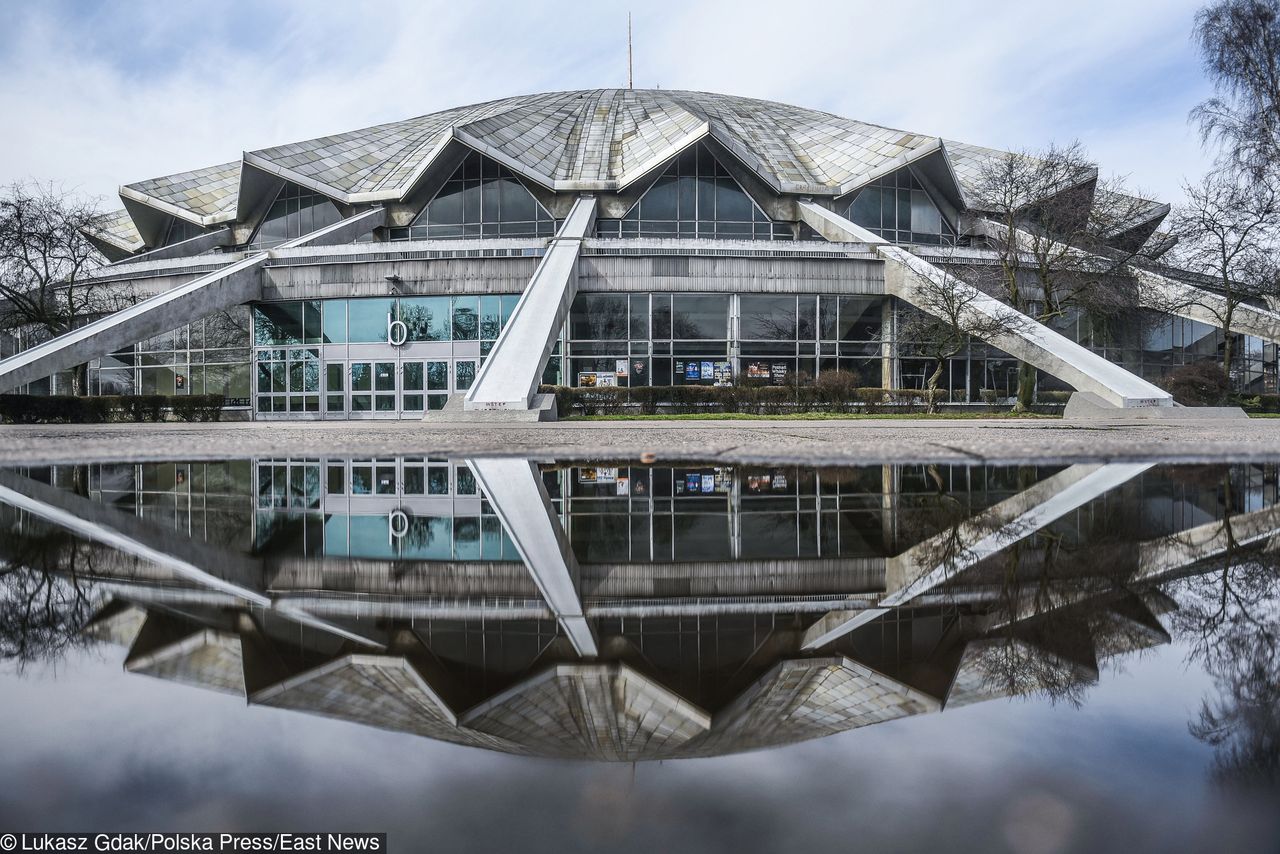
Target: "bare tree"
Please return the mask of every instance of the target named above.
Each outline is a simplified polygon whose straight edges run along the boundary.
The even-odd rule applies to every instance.
[[[1126,265],[1138,255],[1140,247],[1125,249],[1107,244],[1105,236],[1150,216],[1151,202],[1126,191],[1120,179],[1098,180],[1096,167],[1078,142],[1034,152],[1011,152],[987,161],[976,178],[976,228],[995,257],[993,267],[969,267],[965,273],[974,283],[1040,323],[1051,324],[1069,319],[1081,312],[1100,320],[1132,314],[1140,303],[1137,282],[1130,276]],[[1019,371],[1017,411],[1025,411],[1033,402],[1036,368],[1023,362]]]
[[[1206,287],[1198,305],[1213,315],[1224,332],[1225,344],[1222,366],[1230,373],[1235,342],[1230,331],[1237,311],[1243,305],[1280,297],[1280,264],[1276,261],[1280,247],[1280,193],[1271,181],[1242,177],[1237,172],[1217,171],[1208,175],[1197,184],[1184,187],[1187,201],[1176,209],[1171,220],[1171,228],[1180,238],[1173,255],[1177,266],[1201,278]]]
[[[118,309],[131,300],[119,293],[92,286],[85,279],[104,259],[83,233],[102,218],[94,202],[59,190],[53,184],[15,183],[0,192],[0,330],[30,329],[39,337],[53,337],[67,332],[95,317]],[[77,393],[86,393],[84,365],[75,371]]]
[[[1229,163],[1256,177],[1275,172],[1280,160],[1280,3],[1276,0],[1221,0],[1199,11],[1192,36],[1200,48],[1204,69],[1218,93],[1194,108],[1190,117],[1199,125],[1204,141],[1215,139],[1222,144]]]

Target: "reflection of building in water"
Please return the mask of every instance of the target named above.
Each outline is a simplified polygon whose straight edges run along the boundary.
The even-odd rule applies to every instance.
[[[94,555],[77,570],[111,598],[85,629],[93,637],[129,644],[126,670],[248,696],[249,701],[516,753],[617,760],[709,755],[786,743],[1008,694],[1046,689],[1067,694],[1097,678],[1100,661],[1169,640],[1159,618],[1175,606],[1158,585],[1268,540],[1280,529],[1275,467],[1189,468],[1113,465],[1031,468],[910,466],[838,469],[689,466],[538,466],[515,459],[450,460],[421,457],[359,460],[325,459],[89,467],[0,474],[8,560],[32,563],[22,550],[55,525],[79,535],[59,546]]]

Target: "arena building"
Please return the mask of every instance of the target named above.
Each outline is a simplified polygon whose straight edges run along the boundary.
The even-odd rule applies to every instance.
[[[68,369],[87,363],[92,394],[221,393],[256,418],[420,418],[549,417],[553,401],[537,392],[541,383],[577,386],[786,383],[832,370],[850,370],[868,388],[921,388],[933,364],[897,338],[898,323],[928,282],[970,288],[954,271],[992,263],[987,239],[1000,228],[977,204],[975,182],[999,151],[756,99],[683,91],[606,89],[514,97],[243,154],[239,160],[121,186],[123,209],[105,217],[90,237],[109,260],[93,281],[138,301],[68,334],[21,349],[0,362],[0,390],[60,391]],[[1170,407],[1173,399],[1154,382],[1178,364],[1221,357],[1225,335],[1238,336],[1230,372],[1239,389],[1276,392],[1280,314],[1262,305],[1240,307],[1230,331],[1215,327],[1217,294],[1164,268],[1149,264],[1127,268],[1157,316],[1135,341],[1099,335],[1082,312],[1048,328],[1029,319],[948,361],[941,386],[953,403],[1002,400],[1015,394],[1019,361],[1040,369],[1040,388],[1089,392],[1095,402],[1118,407]],[[1156,257],[1168,204],[1130,198],[1132,214],[1098,239],[1104,247]],[[1086,170],[1053,192],[1094,203],[1097,170]],[[971,310],[996,317],[1011,310],[990,296],[978,295]]]

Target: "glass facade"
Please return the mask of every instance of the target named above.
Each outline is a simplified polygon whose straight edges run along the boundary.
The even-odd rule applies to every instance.
[[[769,218],[715,158],[705,144],[700,143],[681,153],[622,219],[597,219],[597,237],[628,238],[646,237],[657,238],[792,239],[794,233],[791,223],[775,223]]]
[[[757,295],[674,293],[635,294],[581,294],[575,299],[567,326],[569,369],[564,381],[571,385],[725,385],[745,379],[773,385],[811,378],[819,371],[840,369],[857,373],[863,386],[881,386],[884,298],[877,296]]]
[[[476,296],[446,296],[290,301],[254,304],[253,308],[254,342],[258,348],[298,345],[388,343],[391,323],[398,321],[406,325],[406,343],[472,341],[492,346],[519,300],[519,294]]]
[[[849,220],[872,231],[883,238],[895,243],[910,244],[949,244],[955,241],[955,232],[908,167],[880,178],[859,190],[850,201],[844,215]]]
[[[250,310],[247,306],[219,312],[172,331],[148,339],[89,364],[89,386],[91,394],[110,395],[147,394],[223,394],[231,406],[248,406],[251,392]]]
[[[1057,331],[1133,373],[1157,384],[1180,366],[1206,361],[1221,364],[1226,339],[1221,329],[1194,320],[1145,311],[1142,317],[1111,324],[1097,323],[1081,312],[1073,312],[1065,319],[1052,324]],[[1019,362],[1000,351],[983,344],[973,344],[966,353],[946,362],[938,387],[954,402],[977,402],[990,395],[1003,399],[1016,396]],[[1246,394],[1277,393],[1277,347],[1252,336],[1236,335],[1231,378],[1236,387]],[[922,389],[936,364],[933,360],[915,358],[903,347],[898,361],[900,387]],[[1072,387],[1047,373],[1039,372],[1037,385],[1040,391],[1072,391]]]
[[[342,218],[335,204],[328,197],[303,188],[293,183],[285,183],[248,245],[250,249],[267,249],[337,222]]]
[[[471,152],[409,227],[390,229],[391,240],[421,239],[551,237],[556,231],[555,220],[510,170],[476,152]]]
[[[520,561],[519,553],[490,507],[481,503],[477,481],[466,463],[431,457],[263,460],[255,462],[257,505],[253,549],[259,553],[289,549],[316,557],[424,561]],[[402,502],[408,508],[399,515],[388,512],[388,499],[398,509]]]
[[[469,390],[480,367],[515,308],[520,295],[411,296],[259,303],[252,308],[256,360],[255,409],[260,414],[297,414],[338,418],[393,417],[419,417],[426,410],[443,408],[450,394]],[[552,384],[558,381],[559,350],[550,360],[545,379]]]

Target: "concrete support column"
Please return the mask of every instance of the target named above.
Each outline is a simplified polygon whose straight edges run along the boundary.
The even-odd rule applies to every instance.
[[[577,261],[583,240],[592,233],[596,214],[596,198],[584,195],[575,201],[561,228],[550,242],[542,260],[467,393],[461,407],[466,411],[530,410],[545,366],[569,311],[577,290]]]
[[[875,607],[853,611],[834,611],[826,615],[805,633],[802,648],[810,651],[824,646],[948,581],[958,574],[1148,470],[1153,464],[1075,465],[990,508],[967,522],[927,540],[888,561],[886,567],[886,587],[889,591]]]
[[[1008,329],[990,338],[989,343],[1085,392],[1091,392],[1112,406],[1124,408],[1170,407],[1174,404],[1170,394],[991,297],[954,278],[941,269],[813,202],[802,200],[796,204],[801,219],[828,239],[837,242],[861,242],[870,244],[885,263],[885,292],[927,311],[929,305],[920,305],[919,282],[928,281],[967,291],[968,310],[991,318],[1009,318]]]
[[[598,656],[597,641],[585,616],[579,590],[579,568],[535,463],[520,458],[485,458],[466,461],[479,485],[515,546],[543,597],[578,654],[585,657]]]

